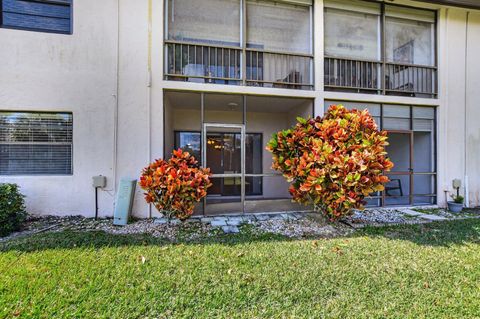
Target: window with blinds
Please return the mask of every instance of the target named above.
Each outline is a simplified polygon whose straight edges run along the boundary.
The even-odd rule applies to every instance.
[[[0,111],[0,175],[68,175],[72,174],[73,128],[73,118],[71,113],[15,112],[10,112]]]
[[[71,34],[72,30],[72,0],[0,0],[1,9],[0,7],[0,27],[17,29],[58,33]]]

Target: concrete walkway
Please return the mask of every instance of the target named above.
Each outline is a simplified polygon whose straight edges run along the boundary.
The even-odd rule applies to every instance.
[[[305,217],[304,213],[291,212],[287,213],[280,213],[258,214],[229,215],[209,217],[195,216],[186,221],[190,223],[202,223],[211,225],[213,227],[219,227],[226,233],[237,233],[240,231],[238,227],[244,224],[251,224],[256,222],[277,220],[288,221],[295,221]],[[157,218],[153,223],[162,224],[169,223],[167,218]],[[181,222],[173,218],[170,222],[176,223]]]
[[[451,220],[476,217],[471,215],[467,217],[460,214],[453,214],[441,209],[437,207],[425,207],[421,208],[371,208],[360,211],[355,211],[353,215],[342,219],[342,222],[356,228],[361,228],[369,225],[374,226],[405,224],[417,224],[429,222]],[[220,228],[226,233],[236,233],[240,232],[239,226],[246,224],[254,224],[260,222],[274,221],[291,222],[303,220],[309,215],[305,212],[285,212],[283,213],[246,214],[240,215],[227,215],[210,217],[194,216],[185,222],[190,223],[203,223],[215,228]],[[174,219],[169,221],[165,218],[156,218],[153,223],[160,224],[178,224],[182,222]],[[480,213],[477,217],[480,217]]]

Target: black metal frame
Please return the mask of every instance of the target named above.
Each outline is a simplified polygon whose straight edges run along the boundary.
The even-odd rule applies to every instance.
[[[239,95],[243,97],[243,120],[241,124],[235,124],[238,125],[243,125],[246,129],[248,125],[246,121],[247,107],[247,100],[249,96],[262,96],[262,95],[226,93],[224,92],[208,92],[192,90],[185,90],[167,89],[163,89],[163,102],[165,106],[166,94],[168,92],[178,92],[198,94],[200,101],[200,122],[202,126],[202,131],[203,133],[203,128],[206,123],[204,116],[205,104],[205,94]],[[269,177],[282,176],[279,174],[267,173],[263,173],[263,167],[262,169],[262,174],[247,174],[245,171],[243,174],[244,177]],[[314,109],[314,99],[305,97],[292,97],[295,99],[310,100],[312,103],[311,108],[311,112],[310,116],[313,118],[315,116]],[[166,129],[167,129],[166,124],[165,117],[165,107],[163,107],[163,128],[165,134]],[[166,153],[166,134],[163,135],[163,150],[164,156]],[[203,214],[205,214],[206,204],[206,197],[203,203]],[[263,194],[264,186],[262,182],[262,192]],[[192,132],[199,132],[194,130],[189,130]],[[263,133],[262,135],[262,145],[263,143]],[[271,96],[274,97],[283,97],[281,96]],[[174,132],[181,131],[179,130],[174,130]],[[259,196],[257,195],[252,195],[252,197]],[[263,161],[263,153],[262,155],[262,163]],[[293,98],[291,97],[284,97],[287,98]]]
[[[174,130],[174,149],[178,149],[179,147],[177,139],[177,133],[195,133],[199,135],[201,140],[201,131],[195,130]],[[246,131],[245,133],[245,137],[246,139],[248,135],[255,135],[260,136],[261,144],[264,145],[264,141],[263,138],[264,134],[261,132],[250,132]],[[250,174],[245,171],[245,177],[251,177],[253,178],[258,177],[262,177],[263,173],[263,165],[261,167],[261,173],[254,173]],[[246,193],[246,196],[258,196],[263,195],[263,181],[262,183],[262,187],[259,193],[249,194]],[[263,164],[263,149],[262,147],[261,149],[262,152],[260,154],[261,158],[260,163]],[[220,134],[224,134],[228,132],[226,132],[214,132]],[[200,152],[202,152],[202,143],[200,143]],[[196,159],[200,162],[201,162],[201,157],[200,159]],[[234,134],[240,134],[238,133],[231,133]],[[203,165],[203,163],[200,164]]]
[[[350,61],[351,67],[353,62],[360,66],[365,65],[365,69],[369,64],[373,75],[374,63],[376,70],[380,66],[381,79],[377,79],[377,83],[379,83],[380,87],[376,87],[361,85],[354,86],[331,84],[325,80],[324,86],[325,90],[344,91],[353,91],[359,93],[373,93],[385,95],[407,95],[411,96],[424,95],[435,99],[438,95],[438,32],[437,28],[438,22],[438,12],[430,9],[420,8],[412,6],[381,2],[382,3],[372,0],[363,0],[361,1],[379,4],[380,11],[379,15],[380,19],[381,55],[380,60],[363,60],[332,56],[324,56],[324,65],[328,65],[329,71],[331,62],[338,63],[341,68],[342,61]],[[392,6],[408,8],[433,12],[435,14],[434,33],[434,66],[401,63],[394,63],[386,61],[386,34],[385,30],[386,26],[386,18],[385,9],[387,5]],[[419,72],[421,72],[422,78],[425,72],[425,79],[428,79],[427,75],[430,73],[431,85],[431,92],[428,90],[423,90],[425,84],[425,88],[428,88],[428,80],[424,84],[422,79],[421,90],[397,90],[387,88],[386,76],[392,73],[391,70],[396,68],[408,71],[408,77],[410,80],[410,73],[415,78],[419,79]],[[330,74],[324,66],[324,77],[330,77]],[[351,79],[349,79],[352,84],[352,71],[350,70]],[[417,81],[415,87],[420,86]],[[403,73],[403,81],[406,77]],[[387,75],[387,69],[389,70]]]
[[[388,132],[394,133],[409,134],[410,136],[410,155],[409,153],[410,161],[410,168],[409,172],[389,172],[385,174],[388,176],[405,175],[409,175],[410,192],[409,195],[409,206],[415,206],[414,199],[416,197],[426,197],[435,198],[435,203],[438,203],[438,196],[437,192],[438,184],[438,179],[437,166],[438,168],[437,157],[438,144],[437,137],[437,107],[429,106],[427,107],[434,108],[434,117],[432,120],[434,124],[432,133],[433,149],[433,172],[414,172],[414,133],[415,133],[413,125],[414,118],[413,117],[413,107],[421,107],[423,106],[412,105],[408,105],[410,109],[409,124],[409,130],[391,130],[385,129]],[[434,194],[415,194],[415,188],[414,177],[423,175],[434,176]],[[383,103],[379,103],[380,107],[380,129],[384,129],[383,120],[384,120],[384,107],[388,107],[388,104]],[[379,196],[371,196],[365,199],[381,199],[381,207],[387,207],[385,200],[385,191],[382,191]],[[401,197],[399,196],[389,196],[392,197]]]
[[[314,44],[314,30],[311,30],[312,37],[311,42],[312,46],[311,50],[312,54],[254,49],[247,46],[247,22],[246,11],[247,0],[239,0],[241,12],[241,22],[242,34],[240,46],[234,46],[203,43],[195,43],[184,41],[168,40],[168,31],[165,31],[163,37],[163,44],[165,56],[164,63],[164,80],[185,81],[196,78],[207,83],[216,83],[216,81],[222,81],[227,82],[221,84],[236,84],[231,82],[238,82],[237,85],[250,86],[258,86],[271,85],[272,87],[310,90],[314,90],[315,77]],[[173,45],[188,46],[194,46],[196,55],[196,47],[201,47],[203,52],[204,48],[208,48],[208,53],[212,49],[222,51],[222,58],[224,54],[224,50],[229,50],[229,57],[232,51],[236,51],[235,55],[240,54],[239,65],[240,63],[239,73],[238,77],[211,76],[205,71],[205,75],[197,75],[193,76],[175,73],[175,63],[174,66],[174,73],[169,73],[169,47]],[[308,82],[304,81],[296,81],[296,76],[290,77],[289,73],[287,77],[278,81],[267,81],[258,78],[258,69],[256,79],[247,77],[247,56],[249,53],[251,61],[256,53],[257,59],[257,70],[259,55],[268,54],[296,59],[308,59],[309,68],[309,77]],[[311,15],[311,28],[314,29],[314,15]],[[167,1],[164,1],[164,8],[167,9]],[[167,25],[167,19],[165,19],[165,25]],[[310,8],[314,10],[313,4]],[[204,61],[202,52],[202,63]],[[168,11],[164,10],[166,15]],[[207,64],[210,65],[210,60]],[[231,66],[229,61],[229,68]],[[220,66],[225,67],[225,65]]]
[[[9,177],[14,176],[46,176],[57,177],[74,176],[74,158],[75,160],[74,137],[75,132],[74,125],[74,113],[71,111],[50,111],[28,110],[4,110],[0,110],[0,112],[10,112],[21,113],[44,114],[67,114],[71,116],[72,133],[72,139],[71,143],[64,143],[71,146],[70,173],[66,174],[47,174],[43,173],[35,174],[24,174],[26,173],[18,174],[4,175],[0,174],[0,177],[9,176]],[[33,142],[29,144],[36,144]],[[55,143],[50,143],[53,144]]]

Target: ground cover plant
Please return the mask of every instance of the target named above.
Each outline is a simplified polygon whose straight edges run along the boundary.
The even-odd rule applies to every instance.
[[[211,186],[210,179],[210,170],[198,166],[197,160],[187,152],[178,149],[173,151],[172,156],[168,161],[161,159],[155,161],[143,169],[139,183],[141,188],[145,190],[145,198],[148,203],[152,203],[159,211],[169,218],[175,217],[184,220],[191,216],[193,213],[195,203],[200,201],[207,193],[207,188]]]
[[[380,228],[368,228],[349,237],[330,239],[288,240],[279,236],[257,235],[244,231],[237,235],[224,235],[191,243],[171,244],[145,235],[115,236],[99,232],[71,232],[45,233],[0,244],[0,318],[476,318],[480,316],[480,219]]]
[[[386,132],[378,130],[376,123],[367,110],[349,110],[341,105],[331,105],[325,116],[309,119],[297,118],[298,122],[294,127],[274,134],[267,147],[273,157],[273,169],[280,171],[291,185],[289,190],[294,200],[300,203],[313,205],[316,211],[320,211],[330,219],[335,220],[351,213],[354,208],[361,209],[365,203],[364,198],[369,195],[384,189],[383,184],[389,181],[385,174],[394,166],[388,157],[384,147],[388,145]]]
[[[5,236],[9,234],[14,231],[18,230],[25,219],[27,215],[25,210],[24,197],[20,192],[18,185],[6,183],[2,183],[0,186],[0,237]]]

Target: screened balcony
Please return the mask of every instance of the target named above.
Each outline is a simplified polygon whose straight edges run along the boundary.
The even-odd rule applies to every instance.
[[[165,65],[165,79],[177,81],[296,89],[313,90],[313,58],[312,49],[313,43],[311,18],[312,14],[311,0],[298,1],[295,6],[287,1],[261,1],[215,0],[194,1],[184,0],[168,0],[166,4]]]
[[[379,61],[371,61],[329,57],[325,57],[324,64],[324,81],[326,90],[346,91],[350,91],[358,93],[371,93],[389,95],[399,95],[423,97],[436,97],[437,93],[436,85],[437,73],[437,68],[432,66],[425,66],[396,63],[383,63]]]
[[[390,5],[356,0],[346,1],[325,0],[325,37],[324,80],[325,90],[432,98],[437,97],[437,76],[435,35],[436,31],[436,13],[432,11],[415,9],[394,5]]]
[[[165,43],[168,59],[166,73],[166,79],[171,80],[195,82],[239,85],[241,82],[241,52],[238,48],[225,46],[213,46],[194,44],[189,44],[185,42],[167,41]]]

